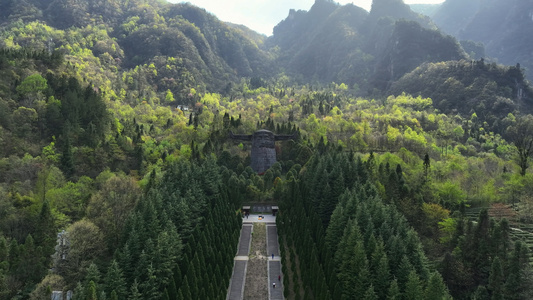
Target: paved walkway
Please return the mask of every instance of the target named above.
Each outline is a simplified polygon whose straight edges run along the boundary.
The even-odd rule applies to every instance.
[[[239,241],[238,251],[237,252],[237,256],[247,256],[249,255],[251,239],[251,235],[253,227],[253,225],[243,224]]]
[[[269,289],[269,299],[274,300],[280,300],[284,299],[283,296],[283,287],[281,275],[281,261],[275,258],[274,260],[269,259],[268,266],[269,281],[271,285]],[[276,287],[274,289],[272,283],[276,283]]]
[[[227,300],[239,300],[243,299],[244,287],[245,278],[248,260],[234,260],[234,267],[232,277],[230,283],[230,287],[228,291]]]
[[[281,269],[281,259],[279,255],[279,247],[277,229],[275,223],[275,216],[269,215],[264,215],[260,221],[258,215],[250,215],[248,219],[244,218],[237,253],[234,262],[234,267],[229,289],[228,288],[227,300],[243,300],[246,273],[248,264],[248,254],[249,256],[253,227],[253,223],[267,223],[266,226],[267,233],[266,238],[266,245],[268,257],[268,280],[269,288],[268,299],[273,300],[283,300],[283,281]],[[275,289],[272,283],[276,283]]]
[[[279,256],[279,247],[278,240],[277,227],[274,225],[268,225],[266,226],[267,230],[267,253],[272,259],[272,254],[274,254],[274,256]]]
[[[267,252],[269,256],[268,268],[269,290],[269,299],[274,300],[283,300],[283,288],[281,274],[281,259],[279,255],[279,247],[277,229],[276,225],[267,225]],[[275,288],[273,283],[276,283]]]
[[[228,290],[227,296],[227,300],[239,300],[243,299],[244,288],[245,284],[246,273],[248,261],[248,257],[250,249],[251,238],[251,234],[253,230],[253,225],[249,224],[243,224],[241,231],[237,253],[234,261],[234,265],[232,277],[230,281],[230,286]]]

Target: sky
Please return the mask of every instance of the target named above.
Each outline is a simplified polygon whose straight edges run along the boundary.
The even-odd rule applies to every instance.
[[[287,17],[290,9],[303,10],[309,10],[313,4],[315,0],[190,0],[186,1],[180,0],[166,0],[173,3],[189,2],[199,7],[204,8],[209,12],[217,16],[220,20],[238,24],[242,24],[258,32],[268,36],[272,34],[272,30],[274,26]],[[372,0],[337,0],[338,3],[343,4],[352,3],[367,10],[370,10]],[[444,0],[403,0],[408,4],[421,3],[431,3],[435,4],[444,2]]]

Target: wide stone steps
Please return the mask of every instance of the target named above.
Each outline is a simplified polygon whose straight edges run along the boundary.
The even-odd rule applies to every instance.
[[[268,256],[267,271],[267,276],[266,281],[268,285],[267,289],[263,289],[269,294],[259,295],[258,299],[283,300],[283,290],[281,264],[278,239],[277,228],[275,224],[275,217],[271,216],[266,216],[260,219],[256,216],[252,215],[248,218],[243,220],[243,225],[241,231],[238,248],[234,261],[234,266],[231,280],[229,285],[226,300],[243,300],[245,296],[246,275],[248,271],[251,245],[254,223],[265,223],[266,227],[266,252]]]

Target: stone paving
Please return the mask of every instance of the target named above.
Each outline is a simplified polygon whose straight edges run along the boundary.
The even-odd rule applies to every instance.
[[[248,217],[243,219],[243,224],[263,223],[271,223],[275,224],[276,220],[276,217],[271,215],[272,214],[260,214],[262,215],[256,214],[250,214]],[[258,217],[261,216],[261,219]]]
[[[234,263],[234,267],[229,289],[228,288],[227,300],[242,300],[244,296],[244,289],[250,249],[253,227],[253,223],[266,223],[266,247],[268,258],[267,271],[268,283],[268,300],[283,300],[283,275],[281,271],[281,259],[279,255],[279,247],[277,229],[275,223],[275,216],[269,215],[263,215],[260,220],[258,215],[251,215],[247,218],[244,218],[237,252]],[[272,283],[276,283],[275,288]]]
[[[230,281],[230,286],[228,290],[227,299],[230,300],[239,300],[243,299],[243,295],[247,268],[248,262],[248,257],[250,249],[251,235],[253,229],[253,225],[243,224],[241,231],[238,248],[234,263],[234,267],[232,277]]]
[[[267,225],[267,252],[269,256],[268,268],[269,288],[269,299],[274,300],[283,299],[283,287],[281,279],[281,259],[279,255],[279,247],[277,229],[276,225]]]
[[[239,300],[243,299],[245,277],[247,266],[248,260],[234,260],[234,267],[227,298],[229,300]]]
[[[253,227],[253,225],[243,224],[239,241],[238,251],[237,252],[237,256],[247,256],[249,255],[251,239],[251,234]]]
[[[269,280],[270,284],[269,291],[269,299],[274,300],[280,300],[284,299],[283,296],[283,287],[281,275],[281,261],[275,257],[274,261],[269,257],[268,268]],[[275,289],[273,286],[273,283],[276,283]]]
[[[267,225],[267,254],[271,256],[269,257],[272,258],[272,254],[274,254],[274,256],[279,256],[279,247],[278,240],[277,227],[274,225]]]

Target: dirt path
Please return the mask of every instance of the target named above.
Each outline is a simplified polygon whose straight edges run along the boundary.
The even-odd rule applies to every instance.
[[[257,300],[262,300],[260,299],[268,300],[268,285],[267,264],[268,262],[266,250],[266,227],[264,223],[254,223],[252,238],[250,255],[249,257],[244,290],[244,299]]]

